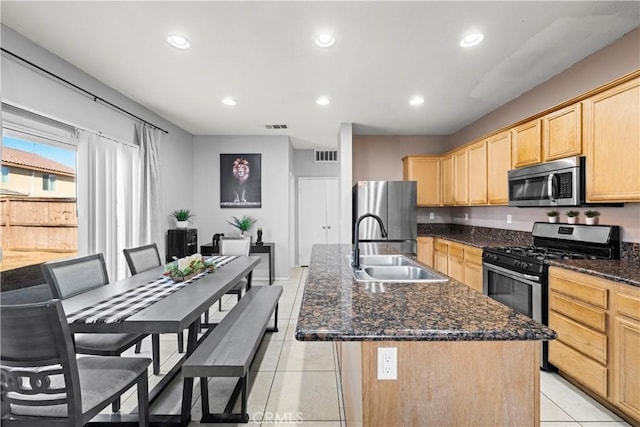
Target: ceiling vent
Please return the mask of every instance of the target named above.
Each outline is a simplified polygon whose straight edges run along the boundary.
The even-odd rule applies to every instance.
[[[338,162],[338,154],[337,150],[322,150],[314,149],[315,159],[315,163],[334,163]]]
[[[288,125],[284,124],[273,124],[271,125],[266,125],[264,126],[268,129],[288,129]]]

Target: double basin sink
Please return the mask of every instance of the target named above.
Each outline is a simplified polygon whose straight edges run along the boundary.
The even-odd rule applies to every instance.
[[[406,283],[418,282],[437,283],[448,282],[448,278],[428,268],[423,266],[407,256],[401,255],[360,255],[360,267],[357,269],[352,266],[352,272],[356,281],[363,282]]]

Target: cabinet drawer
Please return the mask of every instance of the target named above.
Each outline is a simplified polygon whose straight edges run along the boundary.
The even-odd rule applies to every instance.
[[[557,292],[604,309],[608,309],[608,290],[597,284],[598,280],[603,281],[592,276],[573,272],[559,268],[550,268],[549,288]]]
[[[440,252],[447,254],[448,252],[448,244],[444,242],[436,240],[434,243],[434,250]]]
[[[569,375],[576,380],[603,397],[607,397],[607,368],[576,351],[570,347],[557,340],[549,341],[549,361],[558,368]]]
[[[628,316],[632,318],[640,320],[640,297],[635,296],[626,294],[616,293],[616,308],[618,313]]]
[[[478,265],[482,266],[482,249],[470,247],[465,247],[464,252],[464,259],[469,262]]]
[[[553,312],[549,312],[549,327],[557,332],[559,340],[595,360],[603,364],[607,364],[607,336],[599,332],[590,329],[570,319]]]
[[[460,259],[464,259],[464,249],[462,246],[454,245],[449,245],[449,255]]]
[[[550,292],[549,297],[549,308],[559,313],[580,323],[602,332],[606,332],[606,315],[602,310],[596,309],[591,306],[569,299],[561,295]]]

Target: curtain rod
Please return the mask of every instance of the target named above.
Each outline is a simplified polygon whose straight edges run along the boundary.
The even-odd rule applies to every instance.
[[[99,101],[115,109],[136,119],[161,131],[166,134],[170,133],[159,126],[153,124],[130,112],[79,86],[47,70],[20,56],[4,48],[0,47],[1,51],[10,55],[23,62],[56,79],[93,98],[94,102],[98,102]]]

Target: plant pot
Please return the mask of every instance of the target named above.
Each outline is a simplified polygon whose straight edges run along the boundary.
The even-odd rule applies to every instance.
[[[570,224],[576,224],[577,222],[577,217],[567,217],[567,223]]]
[[[557,223],[557,221],[558,217],[556,216],[548,216],[548,222],[551,223]]]
[[[188,221],[177,221],[176,224],[176,228],[180,229],[184,229],[188,228]]]
[[[586,217],[585,220],[586,224],[589,225],[594,225],[598,223],[598,218],[596,217]]]

